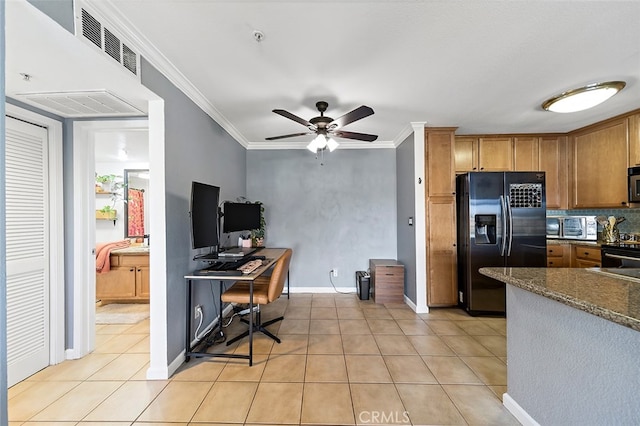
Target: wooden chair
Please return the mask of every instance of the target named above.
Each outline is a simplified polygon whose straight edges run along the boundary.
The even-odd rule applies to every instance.
[[[273,339],[278,343],[282,343],[280,339],[265,328],[276,322],[283,320],[283,316],[262,323],[261,318],[260,305],[266,305],[278,299],[282,293],[285,281],[287,278],[292,251],[291,249],[286,249],[284,254],[276,263],[270,277],[261,276],[254,279],[253,300],[253,304],[257,307],[256,312],[256,317],[253,326],[253,332],[261,332]],[[221,298],[224,303],[250,304],[250,283],[246,282],[238,281],[223,293]],[[249,335],[249,330],[240,335],[235,337],[227,342],[228,345]],[[244,318],[242,321],[248,323]]]

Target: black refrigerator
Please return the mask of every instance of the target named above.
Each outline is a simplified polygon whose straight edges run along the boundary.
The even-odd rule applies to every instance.
[[[458,274],[459,305],[471,315],[493,314],[501,315],[506,313],[506,303],[505,284],[478,273],[481,267],[546,267],[546,221],[545,176],[544,172],[470,172],[456,177]]]

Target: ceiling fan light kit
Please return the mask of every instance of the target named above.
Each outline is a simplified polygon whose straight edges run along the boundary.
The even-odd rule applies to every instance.
[[[265,138],[268,140],[274,140],[293,137],[316,134],[317,136],[307,145],[307,149],[313,153],[324,152],[327,148],[331,152],[335,150],[339,144],[334,138],[335,137],[371,142],[376,140],[378,136],[376,135],[346,131],[341,130],[341,128],[356,121],[374,114],[373,109],[363,105],[336,119],[323,115],[328,107],[328,103],[324,101],[317,101],[316,107],[320,113],[320,115],[309,120],[308,121],[289,112],[281,109],[274,109],[273,112],[284,117],[294,121],[306,127],[310,131]]]
[[[596,106],[612,97],[625,87],[626,83],[623,81],[611,81],[607,82],[590,84],[586,86],[564,92],[547,100],[542,104],[542,108],[548,111],[560,113],[567,113],[585,110]]]

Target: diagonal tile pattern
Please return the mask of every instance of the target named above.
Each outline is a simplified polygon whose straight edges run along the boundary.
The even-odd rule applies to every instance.
[[[81,360],[69,361],[47,368],[8,390],[10,425],[255,425],[386,425],[391,424],[518,425],[516,419],[502,406],[501,396],[506,390],[506,320],[501,318],[475,318],[458,309],[433,309],[427,314],[417,314],[404,304],[377,304],[372,301],[361,301],[352,294],[292,294],[290,300],[285,297],[263,308],[264,320],[284,313],[285,319],[269,328],[283,340],[280,345],[261,335],[256,336],[253,368],[242,361],[219,358],[190,360],[167,381],[147,381],[149,329],[149,320],[133,325],[102,325],[97,328],[97,351]],[[217,345],[208,350],[217,352],[239,353],[248,350],[245,339],[230,346]],[[236,320],[225,331],[229,337],[241,332],[245,326]]]

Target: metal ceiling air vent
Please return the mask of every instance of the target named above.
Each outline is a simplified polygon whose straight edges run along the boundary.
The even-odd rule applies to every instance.
[[[16,97],[25,102],[36,106],[40,108],[67,118],[82,117],[104,117],[142,115],[146,114],[137,108],[111,93],[107,91],[87,91],[85,92],[60,92],[38,93],[27,93],[17,94]]]
[[[104,26],[103,21],[94,13],[88,11],[84,6],[80,6],[81,13],[77,20],[77,36],[91,45],[100,49],[100,51],[123,66],[123,68],[133,75],[139,80],[139,58],[137,53],[129,46],[124,42],[114,29],[110,29]]]

